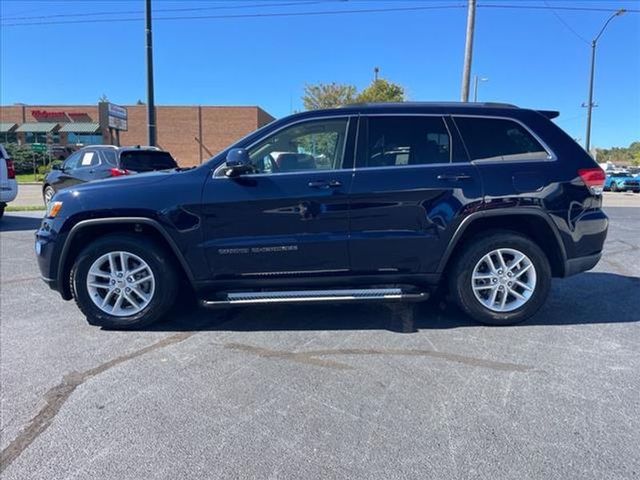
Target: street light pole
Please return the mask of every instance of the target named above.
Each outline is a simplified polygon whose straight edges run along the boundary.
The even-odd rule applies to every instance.
[[[156,118],[154,100],[153,60],[152,33],[152,21],[151,0],[146,0],[146,50],[147,72],[147,112],[148,134],[148,142],[149,146],[156,146],[157,141],[156,130]]]
[[[489,80],[488,78],[484,77],[480,77],[476,74],[474,77],[474,102],[477,102],[478,98],[478,92],[479,82],[483,82]]]
[[[591,41],[591,62],[590,73],[589,88],[587,108],[587,122],[585,140],[585,149],[588,153],[590,151],[592,112],[594,104],[593,98],[595,67],[595,60],[597,43],[606,28],[613,18],[623,15],[626,11],[625,9],[620,9],[614,13],[609,17],[596,37]]]

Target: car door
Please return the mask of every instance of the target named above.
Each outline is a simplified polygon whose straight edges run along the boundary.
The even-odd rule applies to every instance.
[[[65,188],[67,188],[75,184],[80,183],[76,176],[76,171],[85,150],[79,150],[70,155],[64,162],[62,166],[55,177],[51,178],[51,184],[56,191]]]
[[[452,233],[451,225],[456,222],[461,213],[482,201],[482,186],[477,168],[470,163],[450,120],[440,115],[371,115],[362,117],[359,132],[357,162],[351,192],[351,233],[350,248],[351,268],[355,274],[421,274],[435,272]]]
[[[348,242],[349,226],[348,194],[352,178],[353,153],[355,138],[355,120],[346,116],[337,116],[295,122],[270,133],[247,148],[253,165],[253,172],[235,177],[225,176],[225,167],[221,166],[205,184],[203,193],[204,245],[213,279],[234,277],[251,278],[285,278],[295,276],[333,275],[347,272],[349,268]]]
[[[97,150],[93,149],[85,149],[76,168],[73,172],[75,183],[83,183],[98,179],[99,177],[98,172],[101,162],[100,156]]]

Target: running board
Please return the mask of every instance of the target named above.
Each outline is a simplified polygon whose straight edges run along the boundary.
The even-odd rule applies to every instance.
[[[409,301],[413,302],[427,300],[429,296],[428,292],[408,293],[398,288],[378,288],[374,289],[356,289],[322,290],[276,291],[248,292],[235,292],[226,294],[226,299],[220,300],[203,300],[202,304],[207,307],[280,303],[306,303],[372,301]]]

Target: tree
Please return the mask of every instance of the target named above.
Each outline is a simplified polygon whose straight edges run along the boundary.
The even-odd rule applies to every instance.
[[[597,149],[597,159],[599,163],[603,163],[610,162],[616,165],[622,165],[620,166],[631,164],[636,165],[640,165],[640,141],[634,141],[627,148],[621,147],[613,147],[609,149]]]
[[[397,84],[395,84],[383,79],[378,79],[373,81],[371,85],[362,91],[356,98],[357,102],[366,103],[397,102],[401,102],[405,101],[405,95],[404,88]]]
[[[356,94],[356,90],[355,86],[344,84],[338,84],[334,82],[330,84],[305,85],[304,94],[302,98],[305,110],[312,110],[338,107],[346,104],[353,103]]]

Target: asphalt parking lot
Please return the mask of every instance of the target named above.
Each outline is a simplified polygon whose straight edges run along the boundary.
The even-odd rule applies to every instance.
[[[564,280],[555,280],[548,302],[534,319],[515,327],[490,328],[471,323],[456,310],[428,303],[419,306],[414,333],[400,333],[391,310],[377,305],[271,307],[219,312],[196,309],[188,314],[174,313],[169,320],[145,332],[108,331],[89,326],[72,302],[64,302],[40,280],[33,253],[33,234],[42,213],[7,213],[0,224],[0,289],[1,475],[2,479],[298,478],[338,478],[619,479],[640,477],[640,204],[640,196],[621,196],[606,210],[612,220],[603,260],[593,271]]]

